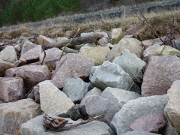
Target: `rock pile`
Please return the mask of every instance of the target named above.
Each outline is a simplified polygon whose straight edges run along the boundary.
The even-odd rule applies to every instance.
[[[179,105],[180,87],[180,51],[174,48],[159,44],[151,40],[142,42],[129,35],[123,37],[122,28],[116,28],[111,31],[109,36],[106,32],[97,31],[88,33],[81,33],[80,38],[70,39],[66,37],[61,37],[53,39],[40,35],[36,39],[21,37],[17,39],[15,45],[7,45],[0,53],[0,134],[5,135],[72,135],[151,135],[155,134],[172,135],[176,135],[180,134],[180,121],[179,123],[180,113]],[[62,132],[56,132],[44,129],[43,117],[44,113],[50,116],[59,117],[68,120],[68,124],[80,122],[96,116],[103,115],[102,119],[92,121],[86,124],[78,126]]]

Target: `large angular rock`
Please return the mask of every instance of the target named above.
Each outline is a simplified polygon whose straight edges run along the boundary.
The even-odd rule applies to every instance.
[[[24,66],[20,66],[22,67],[8,69],[6,72],[6,76],[9,77],[14,77],[14,76],[23,78],[25,83],[25,86],[30,88],[34,86],[38,83],[43,81],[46,80],[50,79],[50,72],[46,66],[36,65],[26,65]]]
[[[105,117],[102,120],[107,123],[110,124],[111,121],[114,115],[118,110],[119,112],[120,107],[116,104],[113,102],[109,101],[109,100],[104,98],[100,96],[88,96],[85,101],[85,102],[84,106],[81,106],[81,110],[82,112],[86,112],[88,116],[93,117],[100,115],[102,115]],[[84,115],[86,115],[85,113]]]
[[[146,57],[156,55],[156,49],[161,46],[158,44],[154,44],[156,45],[149,46],[145,51],[144,49],[143,56],[144,57]]]
[[[143,78],[142,89],[142,96],[146,96],[159,95],[166,94],[168,90],[174,81],[180,79],[179,72],[180,74],[180,58],[176,56],[152,56],[150,59]]]
[[[103,122],[97,121],[95,121],[79,126],[66,131],[57,132],[53,132],[45,131],[45,130],[43,126],[43,116],[39,116],[21,125],[20,132],[23,135],[114,135],[113,131],[111,129],[108,125]]]
[[[124,134],[121,135],[160,135],[158,134],[152,133],[144,131],[130,131]]]
[[[143,49],[141,45],[141,42],[138,40],[134,38],[123,38],[123,40],[122,38],[116,46],[115,44],[115,47],[111,50],[106,59],[108,61],[112,61],[112,60],[120,55],[124,49],[126,49],[130,50],[131,53],[136,54],[140,59]]]
[[[16,61],[17,59],[17,55],[15,50],[13,46],[6,46],[5,49],[3,49],[0,53],[0,59],[5,61],[12,62],[12,63]]]
[[[64,81],[68,78],[88,77],[90,73],[91,68],[94,66],[94,61],[88,57],[77,54],[68,54],[64,56],[63,56],[61,60],[58,63],[56,67],[56,69],[52,77],[52,83],[58,87],[59,88],[63,88],[64,86]]]
[[[171,55],[174,56],[178,56],[179,58],[180,54],[180,51],[170,46],[167,46],[163,45],[157,48],[155,53],[158,55],[163,56],[167,56]]]
[[[24,99],[16,102],[6,103],[0,104],[0,134],[2,135],[6,135],[4,134],[12,135],[19,134],[19,128],[21,124],[26,122],[31,119],[41,114],[42,112],[39,105],[35,103],[32,99]]]
[[[41,82],[39,85],[40,100],[41,108],[46,114],[56,115],[64,113],[66,113],[74,104],[66,95],[66,94],[61,91],[49,81],[43,81],[45,82]]]
[[[106,57],[110,51],[109,47],[103,47],[99,46],[97,47],[91,48],[87,48],[81,49],[80,54],[81,54],[90,58],[94,59],[95,65],[100,65],[105,61]]]
[[[140,118],[138,119],[130,125],[130,128],[133,130],[137,130],[150,132],[155,133],[160,133],[165,127],[167,123],[166,118],[165,120],[164,114],[151,114],[153,115],[148,115]]]
[[[5,102],[9,102],[16,101],[24,97],[25,95],[25,91],[23,79],[18,77],[0,77],[0,99],[4,101]]]
[[[108,87],[103,91],[101,96],[104,98],[108,99],[109,101],[113,102],[119,106],[121,109],[123,105],[129,101],[140,97],[140,95],[134,92],[129,91],[121,89]]]
[[[165,108],[165,113],[167,117],[176,131],[180,134],[180,120],[179,122],[180,116],[180,110],[179,106],[180,100],[179,96],[180,94],[180,80],[178,80],[174,82],[171,87],[168,91],[168,103]]]
[[[142,71],[143,67],[147,64],[139,58],[134,54],[130,53],[130,51],[126,49],[124,50],[123,50],[122,54],[114,59],[113,63],[116,63],[117,64],[127,73],[133,78],[137,77],[141,77],[142,79]]]
[[[167,95],[156,95],[158,96],[144,97],[138,98],[134,100],[132,100],[128,102],[117,112],[113,118],[112,122],[111,123],[111,127],[116,131],[118,135],[121,135],[126,132],[131,131],[130,126],[131,122],[132,123],[139,118],[148,115],[158,113],[163,113],[164,108],[167,103]]]
[[[50,38],[46,37],[42,35],[39,35],[38,40],[37,42],[41,45],[47,45],[45,44],[55,43],[53,42],[55,41]]]
[[[42,46],[40,45],[38,45],[33,48],[29,50],[23,54],[21,55],[20,60],[23,59],[21,60],[32,61],[38,61],[41,53],[42,53]]]
[[[99,88],[103,90],[108,87],[119,88],[128,90],[129,88],[133,82],[133,81],[129,74],[124,71],[121,67],[114,63],[111,63],[107,61],[105,61],[101,66],[97,66],[92,68],[92,72],[91,70],[92,76],[91,75],[90,80],[93,85],[94,86]]]
[[[28,40],[24,42],[22,46],[21,53],[21,55],[28,51],[28,50],[32,49],[37,45],[35,44],[34,44]]]
[[[117,44],[123,37],[123,33],[121,28],[114,28],[114,30],[113,28],[111,32],[112,44]]]
[[[6,61],[0,60],[0,77],[3,77],[5,75],[5,71],[10,68],[14,68],[13,67],[12,63]]]
[[[49,64],[53,64],[60,59],[61,55],[62,55],[62,51],[60,49],[56,48],[50,48],[52,49],[45,50],[46,54],[44,61],[44,63]],[[42,62],[44,57],[44,53],[41,53],[40,58],[40,62]]]
[[[77,79],[73,78],[69,78],[65,80],[63,91],[73,102],[81,101],[84,97],[88,91],[88,88],[90,84],[84,82],[82,79],[78,78]]]

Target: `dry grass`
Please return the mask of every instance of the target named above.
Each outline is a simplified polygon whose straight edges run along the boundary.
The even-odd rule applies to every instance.
[[[60,24],[56,25],[52,24],[51,26],[46,27],[44,26],[36,28],[32,28],[30,29],[23,26],[22,26],[18,29],[14,30],[10,30],[5,32],[0,32],[0,39],[10,39],[21,36],[21,35],[26,36],[36,35],[40,34],[53,38],[61,36],[65,36],[72,37],[77,30],[77,29],[81,28],[77,36],[81,33],[84,32],[90,32],[95,30],[96,29],[100,29],[104,31],[108,32],[113,28],[121,27],[126,35],[127,35],[131,28],[135,27],[143,23],[136,17],[134,17],[130,16],[132,17],[121,18],[117,18],[111,19],[107,18],[100,21],[95,21],[97,20],[92,21],[88,21],[84,23],[80,24],[71,24],[73,23],[65,24]],[[175,10],[177,11],[170,11],[162,12],[157,14],[153,13],[147,14],[145,15],[151,22],[156,31],[160,36],[164,36],[172,25],[173,25],[173,17],[175,18],[175,22],[176,24],[180,24],[180,10]],[[139,32],[138,30],[138,38],[141,40],[156,38],[151,30],[150,30],[144,26]],[[180,28],[178,25],[177,33],[180,33]]]

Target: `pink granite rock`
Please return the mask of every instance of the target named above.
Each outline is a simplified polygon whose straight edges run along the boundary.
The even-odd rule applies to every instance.
[[[138,119],[130,125],[130,127],[133,131],[134,130],[146,131],[154,133],[158,133],[166,126],[167,122],[163,114],[152,114],[154,115],[149,115],[142,117]]]
[[[5,102],[10,102],[18,100],[24,97],[25,95],[25,91],[23,79],[19,77],[1,77],[0,80],[0,99],[4,101]]]
[[[176,56],[152,56],[150,59],[144,74],[142,86],[142,96],[143,96],[162,95],[167,93],[167,91],[175,80],[179,80],[180,78],[180,58]]]
[[[5,75],[5,71],[8,69],[13,67],[13,64],[9,62],[1,60],[0,61],[0,77],[3,77]]]
[[[149,46],[145,51],[144,49],[143,56],[144,57],[146,57],[155,55],[156,51],[157,48],[161,46],[158,44],[154,44],[156,45]]]
[[[94,65],[94,61],[88,57],[77,54],[68,54],[64,56],[63,56],[61,60],[58,63],[55,71],[52,77],[52,81],[51,81],[55,86],[59,88],[63,88],[64,86],[64,81],[68,78],[86,77],[88,77],[90,73],[91,69]]]

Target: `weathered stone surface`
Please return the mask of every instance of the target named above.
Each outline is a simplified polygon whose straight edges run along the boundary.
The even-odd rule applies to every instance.
[[[63,88],[64,86],[64,81],[68,78],[88,77],[90,73],[91,68],[94,66],[94,61],[88,57],[77,54],[68,54],[64,56],[63,56],[59,62],[58,63],[56,67],[56,69],[52,77],[52,83],[58,87],[59,88]]]
[[[41,34],[38,38],[38,42],[40,45],[44,45],[49,44],[55,42],[53,40],[49,38],[42,35]]]
[[[15,50],[13,46],[6,46],[0,53],[0,59],[4,60],[5,61],[12,62],[12,63],[16,61],[17,59],[17,55]]]
[[[102,115],[105,117],[102,120],[107,123],[110,124],[111,121],[114,115],[118,110],[119,112],[120,107],[116,104],[113,102],[109,101],[109,100],[104,98],[100,96],[88,96],[85,101],[84,107],[83,105],[82,108],[81,106],[82,112],[86,112],[88,116],[93,117],[100,115]],[[84,109],[86,110],[83,110]]]
[[[33,49],[36,45],[31,42],[28,40],[24,42],[22,46],[21,53],[21,55],[28,51],[28,50]]]
[[[136,54],[140,59],[143,50],[141,44],[142,43],[138,40],[134,38],[123,38],[123,40],[122,38],[116,46],[115,44],[115,47],[111,50],[106,59],[107,61],[111,61],[122,53],[123,50],[126,49],[130,50],[131,53]]]
[[[98,45],[103,46],[108,46],[106,45],[110,42],[108,42],[108,38],[102,37],[104,38],[102,38],[98,41]]]
[[[69,78],[65,80],[64,85],[63,92],[74,102],[82,100],[88,91],[88,88],[90,84],[89,83],[85,83],[81,78],[74,79],[76,78]]]
[[[58,37],[57,40],[57,42],[61,42],[69,39],[66,37]]]
[[[93,44],[86,43],[88,44],[84,44],[80,49],[80,53],[81,51],[82,50],[88,48],[93,48],[98,46],[92,43]]]
[[[154,44],[153,40],[145,40],[141,42],[143,43],[142,44],[144,47],[146,49]]]
[[[165,135],[179,135],[172,126],[170,122],[168,121],[167,125],[162,134]]]
[[[35,61],[39,60],[40,55],[42,52],[42,46],[40,45],[38,45],[33,48],[29,50],[23,54],[21,55],[20,59],[22,59],[28,61],[33,61],[37,60]]]
[[[43,126],[43,116],[39,116],[21,125],[20,133],[23,135],[114,135],[113,131],[111,129],[108,125],[103,122],[97,121],[95,121],[79,126],[66,131],[56,132],[45,132],[45,130]],[[70,122],[71,124],[71,121]]]
[[[112,43],[113,44],[117,44],[123,37],[123,33],[121,28],[114,28],[116,29],[112,29],[111,33]]]
[[[174,81],[180,79],[180,77],[178,73],[180,73],[180,58],[179,58],[176,56],[152,56],[150,59],[147,67],[143,78],[142,89],[142,95],[145,96],[159,95],[166,94],[168,90]]]
[[[24,97],[25,95],[25,91],[23,79],[18,77],[0,77],[0,99],[4,101],[5,102],[10,102],[18,100]]]
[[[180,120],[179,122],[180,116],[180,110],[179,106],[180,100],[179,96],[180,94],[180,80],[178,80],[174,82],[171,87],[168,91],[168,103],[165,108],[165,113],[167,117],[171,123],[172,125],[179,134],[180,134]]]
[[[14,68],[13,67],[12,63],[6,61],[0,60],[0,77],[3,77],[5,75],[5,71],[10,68]]]
[[[60,59],[61,55],[62,55],[62,51],[60,49],[56,48],[50,48],[52,49],[45,50],[46,54],[46,56],[44,60],[44,63],[49,64],[53,64]],[[44,53],[41,53],[40,58],[40,62],[42,62],[44,57]]]
[[[106,32],[96,31],[95,32],[83,33],[81,33],[81,37],[85,37],[97,35],[102,35],[102,37],[108,38],[108,34]]]
[[[153,45],[147,48],[143,53],[143,57],[146,57],[156,55],[156,49],[161,46],[158,44],[154,44],[156,45]]]
[[[46,114],[57,115],[62,113],[66,113],[68,110],[69,109],[74,105],[72,101],[66,96],[66,94],[61,91],[49,81],[44,81],[39,84],[40,101],[41,108]]]
[[[129,101],[140,97],[140,95],[134,92],[129,91],[121,89],[108,87],[103,91],[101,96],[104,98],[108,99],[109,101],[113,102],[119,106],[121,109],[123,105]]]
[[[148,115],[158,113],[163,113],[164,108],[167,103],[167,95],[156,95],[158,96],[144,97],[138,98],[134,100],[132,100],[128,102],[117,112],[113,118],[112,122],[111,123],[111,127],[116,131],[118,135],[121,135],[126,132],[131,131],[130,126],[131,122],[132,123],[139,118]]]
[[[8,69],[6,72],[6,76],[9,77],[14,77],[14,76],[23,78],[25,83],[25,86],[28,87],[32,87],[36,85],[36,84],[45,80],[48,80],[50,77],[50,72],[46,66],[36,65],[24,65],[26,66],[22,66],[17,68]]]
[[[164,114],[154,114],[150,115],[144,116],[138,119],[130,125],[130,128],[133,130],[147,131],[149,132],[156,133],[160,133],[160,131],[162,131],[165,126],[166,126],[167,122],[164,116]]]
[[[123,50],[122,54],[114,59],[113,62],[114,63],[118,64],[121,68],[133,78],[137,77],[141,77],[142,79],[142,71],[143,67],[147,64],[139,58],[134,54],[130,53],[130,51],[126,49],[124,50]]]
[[[106,57],[110,51],[109,47],[103,47],[100,46],[92,48],[87,48],[81,49],[80,54],[88,57],[94,59],[95,65],[100,65],[105,61]]]
[[[152,133],[144,131],[130,131],[124,134],[121,135],[160,135],[158,134]]]
[[[3,135],[14,135],[19,133],[19,128],[21,124],[26,122],[31,119],[41,114],[43,112],[40,110],[40,106],[37,104],[31,99],[24,99],[16,102],[6,103],[0,104],[0,134]]]
[[[179,58],[180,54],[180,51],[170,46],[167,46],[163,45],[157,48],[155,53],[158,55],[163,56],[167,56],[171,55],[174,56],[178,56]]]
[[[133,82],[133,81],[129,74],[124,71],[121,67],[114,63],[111,63],[107,61],[106,61],[100,66],[93,67],[91,71],[92,75],[90,78],[92,85],[99,88],[103,90],[107,87],[119,88],[124,89],[129,89],[129,88]]]

